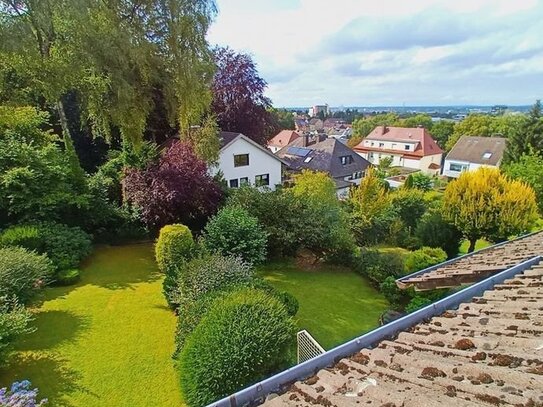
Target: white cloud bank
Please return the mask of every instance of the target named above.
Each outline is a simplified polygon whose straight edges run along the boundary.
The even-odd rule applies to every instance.
[[[207,37],[212,44],[227,45],[236,50],[251,54],[258,65],[259,72],[269,83],[268,94],[276,106],[305,106],[327,102],[331,105],[399,105],[470,104],[530,104],[543,93],[543,1],[531,0],[411,0],[382,0],[378,2],[357,0],[218,0],[219,14]]]

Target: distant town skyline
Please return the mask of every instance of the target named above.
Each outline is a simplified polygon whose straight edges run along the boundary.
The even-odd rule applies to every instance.
[[[331,106],[403,106],[486,105],[529,105],[543,96],[543,0],[458,0],[453,2],[444,0],[417,0],[409,2],[394,0],[375,2],[352,0],[323,1],[319,0],[217,0],[219,14],[208,35],[210,44],[227,45],[236,50],[252,55],[260,74],[269,84],[267,94],[276,106],[301,107],[327,103]]]

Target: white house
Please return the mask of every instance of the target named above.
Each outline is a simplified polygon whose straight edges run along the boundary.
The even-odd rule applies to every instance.
[[[453,178],[458,178],[463,171],[473,171],[483,166],[494,167],[499,167],[505,151],[507,138],[498,137],[484,137],[462,136],[453,147],[446,157],[443,169],[443,175]]]
[[[378,126],[354,148],[355,151],[374,165],[378,165],[380,161],[385,158],[391,158],[392,162],[391,166],[398,167],[402,167],[419,170],[425,173],[432,174],[438,174],[441,166],[443,152],[425,128],[406,128],[383,126]]]
[[[240,133],[230,132],[220,132],[221,149],[220,150],[218,164],[209,171],[214,175],[221,171],[225,180],[229,188],[237,188],[241,186],[249,184],[253,186],[262,187],[266,186],[273,190],[282,183],[282,167],[283,163],[281,159],[277,157],[267,149]]]

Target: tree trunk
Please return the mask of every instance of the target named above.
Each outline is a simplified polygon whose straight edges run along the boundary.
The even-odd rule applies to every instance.
[[[469,240],[470,244],[468,249],[468,253],[470,253],[474,251],[476,246],[477,238],[472,238],[470,239]]]

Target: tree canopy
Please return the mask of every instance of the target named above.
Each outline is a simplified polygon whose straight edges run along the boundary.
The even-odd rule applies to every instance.
[[[152,163],[145,169],[132,168],[128,169],[124,181],[126,197],[128,201],[138,209],[140,216],[146,225],[152,228],[159,228],[167,224],[180,222],[190,226],[200,225],[206,218],[215,212],[221,200],[222,192],[220,188],[208,174],[205,162],[197,157],[188,143],[182,142],[176,142],[162,155],[157,163]]]
[[[271,112],[271,100],[264,95],[267,84],[265,80],[259,76],[255,63],[248,54],[238,53],[229,48],[217,48],[214,52],[216,67],[216,71],[212,84],[212,111],[216,115],[219,126],[222,130],[242,133],[260,144],[264,144],[270,136],[277,131]]]
[[[482,167],[476,171],[470,172],[463,172],[458,179],[449,183],[445,191],[443,202],[443,215],[446,220],[454,224],[470,242],[469,253],[474,250],[476,241],[480,238],[485,238],[492,241],[499,241],[504,240],[513,235],[528,231],[537,215],[537,206],[533,189],[524,182],[509,179],[497,169],[493,168]]]
[[[68,148],[71,141],[66,118],[65,97],[71,91],[77,92],[83,123],[89,124],[94,134],[109,137],[115,129],[126,140],[135,143],[142,139],[148,118],[157,103],[157,93],[170,123],[178,122],[182,131],[197,123],[208,108],[210,100],[209,86],[213,70],[211,56],[205,36],[216,11],[214,0],[175,1],[143,0],[134,4],[120,0],[101,2],[90,0],[68,1],[64,0],[22,1],[1,0],[0,5],[0,74],[1,82],[0,97],[13,103],[37,104],[43,101],[58,114]]]

